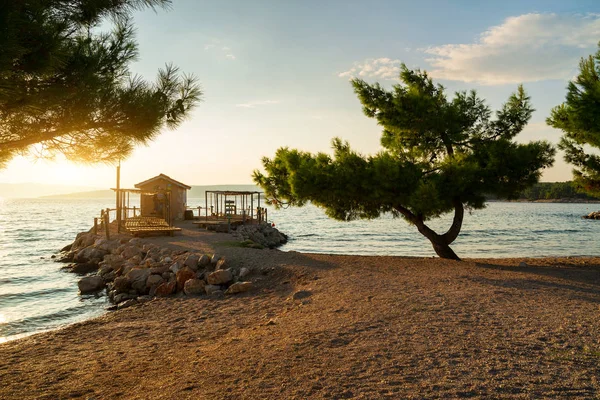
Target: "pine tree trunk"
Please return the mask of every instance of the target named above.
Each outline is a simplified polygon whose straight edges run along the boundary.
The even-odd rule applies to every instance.
[[[455,211],[452,225],[446,233],[441,235],[437,233],[427,226],[421,216],[416,215],[406,208],[400,205],[396,205],[395,209],[405,216],[407,220],[416,225],[420,233],[428,239],[429,239],[436,253],[440,258],[449,259],[460,261],[460,259],[450,247],[449,245],[456,239],[460,232],[464,215],[464,207],[461,201],[456,197],[453,201]]]
[[[432,244],[433,248],[436,253],[440,258],[449,259],[460,261],[461,260],[456,254],[450,247],[448,244],[444,243],[437,243],[433,241],[430,240]]]
[[[446,233],[442,235],[436,233],[425,224],[422,219],[418,218],[414,221],[420,233],[424,235],[432,244],[434,250],[440,258],[449,259],[460,261],[460,259],[450,247],[449,245],[455,240],[459,233],[461,228],[464,215],[464,208],[461,202],[457,200],[455,203],[455,213],[452,225]]]

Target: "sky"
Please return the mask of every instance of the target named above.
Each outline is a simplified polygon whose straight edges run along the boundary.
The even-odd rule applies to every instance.
[[[313,152],[331,150],[331,138],[339,137],[350,142],[353,148],[364,154],[379,152],[380,126],[364,115],[348,80],[355,76],[390,87],[397,83],[400,63],[426,70],[451,93],[475,88],[493,109],[498,109],[522,82],[536,110],[529,125],[516,139],[522,142],[544,139],[557,143],[562,133],[544,125],[551,108],[563,102],[568,81],[576,75],[580,58],[596,52],[600,36],[600,4],[597,0],[585,1],[466,1],[421,0],[417,1],[244,1],[174,0],[172,10],[145,10],[134,14],[140,57],[132,66],[132,72],[153,81],[158,69],[171,62],[199,79],[204,92],[203,100],[187,121],[174,131],[166,131],[147,147],[140,147],[121,165],[122,186],[130,186],[162,172],[189,185],[242,184],[251,183],[253,170],[261,167],[261,158],[273,156],[277,148],[285,146]],[[29,182],[82,185],[97,188],[115,187],[115,166],[76,166],[59,159],[52,161],[16,158],[0,174],[0,184]],[[571,169],[558,154],[554,167],[544,172],[542,181],[565,181],[571,179]]]

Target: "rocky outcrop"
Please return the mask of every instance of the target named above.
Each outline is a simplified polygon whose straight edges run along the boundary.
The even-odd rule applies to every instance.
[[[266,222],[262,224],[252,224],[240,226],[231,234],[237,239],[246,247],[261,249],[262,248],[274,248],[286,243],[287,241],[287,236]]]
[[[80,262],[68,266],[71,271],[91,273],[80,280],[78,284],[81,293],[93,293],[105,289],[110,301],[116,305],[115,309],[121,309],[145,302],[155,297],[163,297],[178,294],[190,296],[208,295],[212,296],[231,295],[252,290],[252,283],[248,279],[252,271],[247,267],[233,266],[226,257],[216,254],[211,256],[192,252],[177,251],[148,244],[137,238],[129,240],[124,239],[108,241],[89,233],[79,235],[68,251],[72,254],[72,258]]]
[[[599,220],[600,218],[600,211],[594,211],[596,212],[591,212],[591,213],[582,217],[582,218],[586,219],[590,219]]]

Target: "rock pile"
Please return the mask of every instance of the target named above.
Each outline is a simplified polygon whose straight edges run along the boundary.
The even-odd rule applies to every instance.
[[[236,239],[240,240],[245,247],[256,248],[262,249],[263,248],[274,248],[287,242],[287,236],[279,231],[267,223],[262,224],[242,225],[237,228],[232,234]]]
[[[216,255],[210,256],[182,251],[174,251],[151,244],[144,244],[139,238],[107,240],[88,232],[79,235],[68,253],[61,259],[77,262],[69,268],[75,272],[94,269],[97,273],[82,278],[78,284],[81,293],[88,293],[100,291],[106,287],[109,299],[121,309],[137,303],[147,301],[154,297],[169,296],[180,292],[187,296],[233,294],[245,292],[252,289],[252,282],[242,280],[251,272],[246,268],[232,268],[227,259]]]
[[[597,220],[600,219],[600,211],[594,211],[596,212],[591,212],[591,213],[582,217],[582,218],[587,219],[593,219]]]

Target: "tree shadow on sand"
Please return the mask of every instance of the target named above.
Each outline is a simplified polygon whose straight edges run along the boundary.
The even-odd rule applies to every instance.
[[[508,271],[521,274],[523,278],[504,278],[472,277],[474,281],[499,287],[519,289],[525,291],[529,290],[552,289],[560,291],[564,296],[589,302],[600,303],[600,263],[598,259],[566,259],[558,260],[550,265],[535,265],[536,260],[529,259],[530,264],[522,267],[496,264],[483,262],[476,262],[477,266],[481,268],[500,271]],[[583,260],[587,263],[582,264]]]

